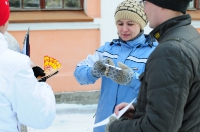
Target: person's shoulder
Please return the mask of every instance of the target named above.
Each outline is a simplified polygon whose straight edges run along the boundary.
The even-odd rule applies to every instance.
[[[4,73],[10,76],[14,76],[19,70],[24,68],[25,67],[30,67],[30,60],[28,56],[22,54],[12,50],[8,49],[6,50],[2,53],[0,58],[0,62],[5,62],[1,64],[1,71],[2,69]]]
[[[113,41],[106,41],[104,44],[104,46],[111,45],[112,45]]]
[[[110,42],[105,42],[105,45],[110,46],[112,46],[114,44],[120,43],[118,42],[121,40],[117,39],[114,39]]]
[[[158,41],[154,38],[149,35],[145,34],[146,41],[144,42],[146,43],[150,46],[153,47],[157,47],[158,45]]]
[[[112,47],[116,42],[117,44],[117,40],[119,39],[114,39],[110,42],[108,41],[104,43],[101,47],[96,50],[98,51],[102,51],[109,50],[111,46]]]
[[[19,53],[16,51],[14,51],[10,49],[9,49],[5,51],[5,56],[10,63],[11,61],[11,63],[19,65],[24,64],[30,62],[30,58],[27,56],[23,54]]]

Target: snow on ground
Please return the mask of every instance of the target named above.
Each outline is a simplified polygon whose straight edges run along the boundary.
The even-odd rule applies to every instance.
[[[97,105],[86,105],[68,104],[56,104],[56,117],[54,121],[51,126],[46,129],[43,130],[39,129],[35,129],[28,127],[28,132],[92,132],[93,128],[94,121],[94,117]]]

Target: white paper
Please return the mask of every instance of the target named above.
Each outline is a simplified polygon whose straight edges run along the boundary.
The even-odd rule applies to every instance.
[[[118,70],[123,70],[121,68],[113,66],[114,65],[105,64],[106,67],[112,67]]]
[[[112,116],[114,116],[118,119],[126,112],[135,100],[136,98],[135,99],[131,101],[128,105],[121,110],[120,109],[119,113],[117,117],[115,113],[114,113],[104,120],[98,123],[94,124],[93,128],[94,126],[94,128],[97,127],[104,125],[105,125],[109,122],[109,118]]]

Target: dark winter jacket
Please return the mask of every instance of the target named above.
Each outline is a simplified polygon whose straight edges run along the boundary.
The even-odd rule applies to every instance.
[[[140,74],[141,84],[137,104],[135,104],[136,112],[133,120],[116,121],[112,123],[109,129],[109,132],[200,132],[200,34],[190,25],[191,21],[190,15],[184,15],[171,19],[156,27],[150,34],[158,40],[159,44],[155,50],[153,51],[148,60],[146,66],[145,71],[141,76]]]

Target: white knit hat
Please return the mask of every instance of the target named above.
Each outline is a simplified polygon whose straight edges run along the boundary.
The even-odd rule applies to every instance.
[[[119,4],[115,12],[115,20],[116,24],[120,19],[128,19],[132,20],[140,25],[140,27],[143,31],[143,29],[146,25],[148,21],[147,18],[146,14],[144,13],[144,9],[142,8],[137,0],[125,0],[120,4]]]

